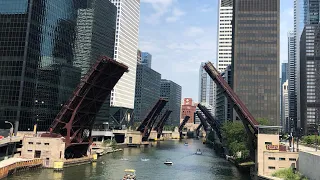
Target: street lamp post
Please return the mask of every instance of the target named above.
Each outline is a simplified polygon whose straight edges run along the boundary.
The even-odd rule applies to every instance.
[[[9,136],[10,134],[10,142],[11,140],[11,139],[13,131],[13,124],[11,122],[7,121],[4,122],[11,125],[10,132]]]

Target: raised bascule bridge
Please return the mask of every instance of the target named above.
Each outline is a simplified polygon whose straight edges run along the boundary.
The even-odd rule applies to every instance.
[[[225,96],[233,105],[233,108],[237,113],[244,126],[249,138],[248,140],[250,152],[250,156],[253,161],[255,161],[256,152],[257,148],[257,142],[258,126],[259,124],[251,114],[245,105],[227,83],[216,69],[211,62],[207,62],[203,67],[208,74],[218,87],[222,89]],[[196,113],[205,129],[211,129],[216,135],[221,144],[223,140],[220,132],[221,126],[220,121],[213,116],[202,104],[198,104],[198,108],[201,110],[202,114],[200,112],[196,112]]]
[[[186,124],[190,118],[190,116],[185,116],[183,120],[180,124],[178,128],[179,136],[180,134],[180,139],[183,138],[183,129]]]
[[[106,57],[101,57],[91,68],[81,81],[74,91],[71,97],[63,106],[51,125],[48,133],[42,134],[42,137],[63,137],[65,144],[65,158],[79,158],[87,155],[87,152],[92,141],[91,134],[96,115],[116,84],[125,72],[128,72],[128,67],[125,65]]]
[[[65,150],[64,154],[65,158],[76,158],[86,156],[90,148],[92,141],[91,135],[96,115],[116,84],[124,73],[128,71],[128,67],[107,57],[102,57],[97,61],[83,78],[80,83],[74,91],[72,96],[64,105],[50,127],[49,132],[42,134],[42,137],[58,137],[63,138],[65,145]],[[257,142],[257,127],[258,123],[253,117],[245,106],[229,86],[210,62],[208,62],[203,67],[215,83],[220,87],[227,98],[234,104],[234,108],[244,125],[249,137],[251,157],[254,159]],[[159,99],[143,120],[135,132],[140,132],[141,136],[141,142],[151,140],[150,135],[155,136],[155,139],[160,138],[163,133],[164,126],[172,111],[167,110],[160,115],[168,101],[164,99]],[[223,141],[220,130],[221,126],[220,121],[213,116],[204,105],[197,104],[202,113],[196,112],[201,122],[196,131],[199,131],[202,126],[205,131],[214,131],[218,143]],[[178,134],[182,132],[184,126],[190,117],[186,116],[178,128]]]
[[[155,123],[162,110],[168,101],[164,99],[159,99],[157,103],[155,105],[147,115],[137,129],[137,131],[140,131],[142,135],[142,141],[148,141],[152,130]],[[163,127],[165,122],[169,116],[172,111],[168,112],[167,113],[167,117],[162,117],[160,121],[162,121],[161,124],[157,123],[159,124],[155,127],[158,129],[156,130],[160,132],[161,135],[162,129]],[[161,129],[161,132],[160,131]]]

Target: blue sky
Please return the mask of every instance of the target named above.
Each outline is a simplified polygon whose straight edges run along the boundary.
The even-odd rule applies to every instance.
[[[171,80],[182,86],[182,98],[186,97],[190,97],[197,101],[199,88],[199,68],[201,62],[210,61],[216,63],[217,39],[217,34],[218,0],[141,0],[141,6],[139,38],[139,50],[146,51],[152,54],[152,68],[162,74],[162,78]],[[281,0],[280,45],[280,62],[287,62],[287,32],[293,29],[293,0]]]

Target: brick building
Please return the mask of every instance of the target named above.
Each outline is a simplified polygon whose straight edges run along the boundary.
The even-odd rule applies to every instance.
[[[193,105],[193,103],[192,98],[184,98],[181,110],[181,119],[184,119],[185,116],[190,116],[190,118],[187,123],[194,123],[194,114],[196,110],[196,106]]]

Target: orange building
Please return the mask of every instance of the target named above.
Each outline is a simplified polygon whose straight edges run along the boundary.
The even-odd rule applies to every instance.
[[[190,118],[187,123],[194,123],[194,114],[196,110],[196,106],[193,105],[193,103],[192,98],[184,98],[184,99],[181,110],[181,117],[183,120],[185,116],[190,116]]]

